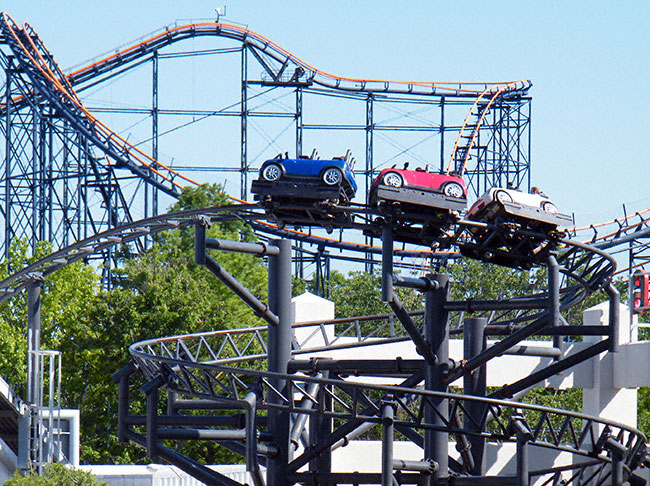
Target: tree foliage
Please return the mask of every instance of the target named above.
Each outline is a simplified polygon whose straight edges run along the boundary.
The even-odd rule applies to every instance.
[[[67,266],[48,277],[43,284],[42,299],[42,349],[57,349],[63,354],[63,407],[81,409],[81,461],[88,463],[140,463],[148,461],[143,450],[132,445],[119,444],[117,440],[117,388],[110,376],[129,362],[128,347],[135,342],[151,338],[197,332],[260,325],[260,319],[205,268],[195,265],[193,261],[193,227],[157,235],[151,248],[143,255],[131,257],[128,251],[123,251],[123,265],[117,272],[116,286],[109,291],[101,291],[95,269],[80,262]],[[3,352],[0,358],[0,371],[20,393],[24,388],[26,355],[26,298],[24,293],[0,307],[0,330],[3,334]],[[267,278],[263,260],[250,255],[235,253],[213,255],[231,273],[262,301],[267,300]],[[185,190],[172,210],[228,204],[227,198],[219,186],[211,185]],[[207,231],[208,237],[250,241],[254,238],[253,232],[238,219],[212,225]],[[52,252],[47,244],[40,245],[34,257],[27,257],[27,244],[18,241],[12,248],[13,268],[18,268]],[[225,457],[214,446],[201,451],[208,461],[217,462]],[[131,413],[144,413],[143,398],[133,396]],[[6,265],[0,268],[3,277],[13,272]]]
[[[55,463],[46,465],[44,474],[40,475],[34,472],[21,477],[17,471],[13,477],[4,482],[4,486],[106,486],[105,482],[98,480],[95,476],[88,472],[77,469],[67,467],[61,464]]]

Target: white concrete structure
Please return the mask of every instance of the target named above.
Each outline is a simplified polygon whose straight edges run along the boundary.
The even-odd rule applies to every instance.
[[[155,464],[147,465],[102,465],[80,466],[82,470],[92,473],[100,480],[105,482],[110,486],[204,486],[201,482],[174,466]],[[224,465],[222,466],[210,466],[210,468],[230,478],[243,484],[253,484],[250,475],[246,472],[245,465]]]

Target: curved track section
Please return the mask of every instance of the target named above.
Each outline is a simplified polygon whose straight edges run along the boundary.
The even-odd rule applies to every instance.
[[[338,483],[426,483],[425,475],[454,479],[455,484],[479,484],[474,468],[467,444],[477,438],[543,447],[568,452],[572,459],[565,465],[543,471],[528,471],[528,478],[538,478],[545,484],[619,484],[646,462],[646,439],[638,430],[595,417],[503,400],[518,394],[549,377],[616,346],[616,315],[601,329],[567,325],[560,314],[596,291],[605,290],[614,305],[618,299],[611,283],[617,264],[603,249],[634,243],[641,252],[650,233],[644,212],[637,213],[639,220],[615,221],[619,228],[600,236],[596,224],[588,228],[595,233],[590,244],[505,226],[459,221],[454,232],[438,243],[441,248],[457,247],[470,256],[516,267],[545,266],[549,271],[549,287],[555,291],[497,301],[445,301],[442,309],[448,316],[450,334],[465,333],[465,316],[486,318],[491,335],[500,337],[492,345],[466,362],[449,364],[441,379],[445,386],[474,372],[491,359],[514,348],[531,336],[602,335],[605,339],[534,374],[493,392],[490,398],[450,394],[423,388],[423,367],[436,365],[438,358],[426,351],[426,316],[407,312],[396,299],[389,300],[395,314],[295,325],[306,338],[292,342],[289,374],[258,371],[269,358],[269,332],[282,318],[267,309],[263,312],[271,326],[153,339],[130,346],[135,367],[118,374],[122,389],[128,389],[128,377],[136,369],[150,381],[146,388],[154,408],[159,388],[187,401],[184,406],[213,409],[246,411],[245,424],[233,430],[157,428],[155,412],[147,416],[146,436],[132,430],[127,409],[121,408],[122,439],[130,439],[177,464],[209,483],[233,485],[192,459],[185,458],[159,444],[159,439],[211,438],[244,455],[256,486],[263,484],[258,464],[272,462],[282,452],[264,432],[264,424],[281,414],[292,419],[291,433],[292,449],[284,468],[288,482],[332,481],[316,472],[302,473],[301,468],[369,429],[379,427],[386,434],[398,431],[421,448],[433,432],[451,435],[458,444],[459,458],[395,465],[384,466],[386,475],[332,476]],[[455,145],[449,167],[465,169],[487,111],[500,99],[525,95],[531,83],[525,81],[498,83],[443,83],[344,78],[318,70],[257,33],[238,26],[220,23],[201,23],[173,27],[65,76],[29,24],[20,29],[6,13],[0,20],[0,33],[35,90],[11,101],[16,104],[48,102],[76,130],[107,156],[106,168],[123,167],[167,194],[177,195],[183,183],[196,184],[130,145],[85,109],[72,87],[84,86],[167,45],[195,36],[221,36],[248,46],[269,74],[268,85],[319,86],[343,91],[397,93],[476,98]],[[0,303],[69,263],[160,231],[191,226],[201,227],[211,221],[244,220],[259,228],[269,216],[260,205],[242,205],[182,212],[140,220],[100,233],[58,251],[0,282]],[[327,372],[318,361],[300,362],[301,355],[411,341],[423,360],[410,363],[393,362],[392,368],[378,368],[373,374],[392,380],[393,385],[374,385],[346,378],[349,372]],[[374,209],[356,207],[336,209],[352,223],[341,226],[375,233]],[[409,280],[392,275],[392,262],[384,261],[384,276],[390,297],[393,283],[430,293],[438,284],[429,277]],[[303,451],[296,448],[307,420],[327,422],[332,430],[314,440]],[[302,235],[298,236],[322,246],[369,253],[369,246]],[[425,256],[432,252],[396,251],[384,241],[384,248],[372,250],[385,255]],[[483,240],[498,241],[503,254],[486,253]],[[512,261],[507,251],[519,251],[525,250]],[[282,236],[286,230],[264,228]],[[393,466],[403,471],[393,476]]]
[[[20,29],[7,14],[3,12],[0,24],[0,33],[9,45],[20,66],[29,77],[39,97],[46,99],[74,127],[103,152],[114,161],[117,167],[125,167],[139,177],[166,193],[175,196],[181,191],[181,183],[198,184],[165,166],[130,144],[103,124],[82,105],[71,85],[55,64],[52,57],[30,26]]]
[[[225,37],[253,47],[259,54],[277,65],[277,69],[272,69],[272,64],[267,64],[271,78],[269,82],[289,82],[307,84],[315,84],[325,87],[348,91],[400,93],[453,96],[476,96],[486,91],[491,93],[504,92],[521,95],[531,87],[530,81],[519,81],[491,83],[432,82],[387,80],[341,77],[320,70],[308,64],[262,35],[251,30],[237,25],[215,22],[205,22],[185,25],[171,25],[149,38],[76,70],[68,75],[68,79],[72,85],[81,85],[96,77],[109,72],[129,62],[135,61],[163,47],[188,38],[203,36],[216,36]]]
[[[413,330],[396,325],[404,316],[382,316],[295,325],[308,338],[293,343],[291,354],[295,373],[276,373],[258,370],[267,357],[269,327],[224,331],[154,339],[132,345],[130,349],[137,369],[151,381],[150,389],[164,389],[190,403],[205,400],[222,410],[255,409],[261,425],[270,412],[287,413],[304,426],[306,417],[334,420],[338,425],[334,430],[303,451],[296,450],[286,469],[292,482],[306,482],[309,477],[300,468],[322,454],[369,429],[387,424],[388,405],[393,412],[395,429],[420,446],[428,433],[448,433],[462,448],[474,437],[497,441],[524,440],[530,447],[543,447],[571,453],[571,463],[546,471],[530,471],[530,478],[563,478],[566,484],[610,484],[612,473],[629,477],[645,460],[645,437],[635,429],[594,417],[498,399],[525,389],[544,379],[543,374],[536,374],[532,379],[503,388],[488,398],[449,394],[422,389],[422,363],[395,363],[393,370],[377,371],[399,385],[372,385],[331,372],[325,379],[317,361],[301,364],[299,356],[339,349],[381,345],[392,342],[414,340]],[[260,207],[243,205],[180,212],[139,221],[95,236],[60,250],[0,282],[0,303],[30,285],[35,275],[46,275],[89,254],[163,230],[205,225],[210,221],[259,220],[265,216]],[[551,324],[548,294],[515,297],[507,301],[447,302],[452,332],[463,332],[464,314],[489,315],[489,322],[503,337],[473,361],[451,366],[448,382],[464,375],[532,335],[548,335]],[[567,279],[560,292],[561,308],[568,308],[592,292],[609,285],[616,266],[612,258],[598,249],[568,240],[555,240],[548,262],[557,247],[562,247],[556,260]],[[264,463],[277,452],[262,426],[251,435],[251,426],[236,432],[223,431],[223,437],[248,435],[246,441],[228,440],[226,446],[239,451],[253,440],[257,451],[248,463],[253,476],[259,478],[258,460]],[[179,457],[158,444],[153,451],[211,484],[224,484],[205,467]],[[465,452],[457,459],[449,458],[449,471],[461,485],[465,477],[471,484],[471,461]],[[125,426],[124,437],[151,448],[158,437],[150,428],[145,437]],[[441,420],[424,412],[440,400],[449,405],[449,414]],[[460,222],[468,233],[457,232],[456,245],[470,244],[472,222]],[[401,483],[421,482],[423,471],[398,473]],[[580,359],[586,359],[608,349],[612,339],[603,340]],[[414,313],[408,317],[422,336],[422,313]],[[159,437],[179,437],[186,433],[173,428]],[[362,483],[377,482],[375,477],[361,475],[353,482]],[[291,393],[281,394],[276,383],[286,383]],[[336,339],[323,338],[333,326],[337,329]],[[365,245],[347,249],[366,252]],[[220,432],[197,432],[221,437]],[[344,483],[350,478],[333,475]],[[436,469],[431,463],[425,475]],[[548,373],[556,373],[562,364],[552,369]],[[125,380],[133,370],[121,375]]]
[[[264,350],[270,341],[267,328],[215,332],[148,340],[132,345],[130,350],[138,369],[150,380],[151,387],[163,387],[176,396],[211,401],[221,408],[241,409],[252,400],[257,408],[270,414],[283,412],[294,417],[294,424],[304,422],[306,416],[337,421],[338,426],[329,434],[294,456],[288,464],[289,483],[324,480],[316,474],[300,472],[301,468],[325,453],[370,429],[387,423],[387,405],[393,409],[395,429],[421,447],[428,433],[443,432],[455,438],[460,451],[475,437],[501,442],[525,440],[530,447],[543,447],[571,453],[569,463],[544,471],[531,471],[529,476],[547,484],[561,480],[566,484],[611,484],[614,468],[621,468],[626,478],[645,460],[645,437],[633,428],[584,415],[498,399],[531,386],[545,378],[539,373],[531,380],[505,387],[490,398],[483,398],[421,390],[423,364],[395,363],[391,370],[383,369],[384,376],[402,380],[398,386],[373,385],[345,377],[348,373],[332,373],[332,369],[316,360],[300,362],[300,355],[360,346],[376,346],[400,340],[413,339],[415,347],[419,344],[411,332],[394,332],[388,316],[371,318],[302,324],[295,327],[307,340],[294,343],[292,354],[295,373],[287,374],[259,371],[256,362],[269,358]],[[475,310],[491,313],[490,323],[510,328],[512,334],[493,345],[474,361],[450,368],[448,382],[472,371],[495,355],[506,351],[528,336],[545,334],[550,328],[549,295],[514,298],[506,302],[447,302],[455,330],[462,331],[463,312]],[[616,267],[613,259],[601,251],[569,240],[559,240],[564,249],[558,258],[562,272],[575,282],[562,288],[561,306],[568,308],[593,291],[608,285]],[[480,484],[480,478],[470,475],[472,464],[469,454],[463,453],[458,461],[450,458],[449,471],[442,471],[442,477],[453,475],[458,484]],[[330,476],[340,483],[375,483],[377,478],[361,474],[353,481],[346,475],[333,472]],[[441,401],[449,405],[449,415],[442,417],[429,415],[426,410]],[[587,359],[607,349],[612,341],[604,340],[582,358]],[[144,445],[152,440],[129,429],[125,434],[131,440]],[[397,481],[402,484],[422,481],[421,475],[405,473]],[[345,329],[334,339],[327,339],[329,325]],[[619,448],[629,461],[616,460],[608,447]],[[287,385],[289,392],[282,392],[277,383]],[[267,451],[271,457],[278,451],[271,446]],[[329,369],[330,379],[324,379],[322,373]],[[553,374],[561,367],[553,365]],[[420,314],[410,318],[420,321]]]

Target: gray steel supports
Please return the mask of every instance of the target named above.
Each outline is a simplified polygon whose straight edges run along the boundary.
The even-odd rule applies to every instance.
[[[392,228],[387,223],[382,230],[382,278],[381,301],[390,303],[393,297],[394,292],[393,287],[393,249],[394,245]]]
[[[195,231],[194,248],[194,263],[197,265],[206,266],[206,224],[194,224]]]
[[[135,372],[133,364],[129,363],[113,375],[113,380],[118,382],[118,441],[125,444],[128,440],[126,436],[127,424],[127,418],[129,414],[129,401],[130,397],[129,388],[129,376]]]
[[[28,329],[27,338],[28,342],[27,357],[27,403],[29,407],[29,418],[26,425],[21,431],[29,436],[25,443],[27,447],[25,460],[19,457],[19,462],[32,468],[35,462],[39,464],[40,470],[40,437],[41,431],[39,425],[39,409],[42,400],[41,393],[41,384],[42,378],[40,374],[39,358],[41,335],[41,286],[43,279],[41,274],[33,275],[27,290],[28,316]]]
[[[486,347],[485,329],[487,322],[487,318],[467,318],[464,322],[464,359],[467,360],[481,353]],[[464,394],[482,397],[486,396],[487,382],[486,365],[482,365],[471,374],[464,375],[463,380]],[[466,406],[463,427],[467,430],[478,433],[482,432],[480,425],[483,421],[483,416],[486,412],[486,405],[473,401],[469,401]],[[468,439],[471,446],[470,452],[473,458],[474,466],[470,472],[475,475],[484,475],[486,471],[485,456],[485,439],[479,436],[469,435]]]
[[[215,248],[220,248],[220,244],[224,246],[224,250],[239,251],[261,255],[268,254],[277,257],[280,252],[279,248],[242,242],[235,242],[225,243],[220,240],[212,239],[206,239],[206,226],[201,223],[196,223],[195,229],[194,262],[198,265],[203,265],[207,268],[260,317],[272,325],[278,325],[278,316],[270,310],[270,308],[254,296],[249,290],[227,271],[215,260],[205,252],[209,242]],[[269,301],[271,298],[271,288],[269,284]],[[289,287],[289,302],[291,298],[291,287]]]
[[[624,462],[625,454],[628,452],[626,447],[610,436],[605,442],[605,448],[610,452],[611,458],[611,482],[612,486],[622,486],[624,481]]]
[[[287,240],[273,240],[272,244],[279,248],[279,254],[269,256],[268,263],[268,290],[270,311],[279,318],[277,325],[268,325],[268,371],[279,373],[287,373],[288,362],[291,358],[291,352],[293,313],[291,298],[292,285],[291,262],[291,242]],[[269,459],[267,465],[267,483],[277,486],[288,486],[288,461],[290,416],[287,411],[270,409],[268,413],[269,421],[268,428],[278,450],[277,456]],[[287,381],[276,378],[270,382],[278,394],[271,394],[268,398],[269,404],[280,403],[289,398],[291,391],[287,389]]]
[[[551,327],[558,327],[561,321],[560,308],[560,275],[558,262],[553,254],[549,254],[547,258],[548,282],[548,300],[549,322]],[[563,336],[557,335],[553,335],[553,346],[556,348],[561,348],[562,344]]]
[[[529,480],[528,453],[527,440],[522,435],[518,433],[517,438],[517,486],[529,486]]]
[[[445,155],[444,151],[445,147],[445,98],[443,95],[440,100],[440,161],[440,165],[439,170],[441,174],[445,169]]]
[[[158,411],[159,387],[164,383],[160,377],[151,380],[141,387],[141,391],[146,395],[146,445],[147,457],[154,458],[158,457]]]
[[[393,245],[394,243],[392,229],[389,225],[385,225],[382,230],[382,279],[381,300],[388,303],[395,314],[398,318],[413,341],[416,347],[417,352],[424,357],[427,362],[433,365],[436,360],[436,356],[425,339],[422,335],[397,296],[393,288],[394,279],[393,272]],[[435,288],[435,284],[423,286],[425,288]]]
[[[463,367],[457,366],[448,374],[446,381],[450,383],[461,377],[464,374],[472,371],[478,367],[486,363],[491,359],[502,354],[516,344],[546,327],[548,322],[548,316],[544,315],[524,327],[519,329],[504,339],[492,345],[483,353],[465,363]]]
[[[252,243],[211,238],[205,238],[205,247],[208,249],[216,249],[218,250],[252,254],[257,256],[278,255],[279,251],[277,247],[268,245],[264,243]]]
[[[610,344],[608,338],[576,353],[572,354],[567,357],[557,361],[552,364],[521,379],[514,383],[505,386],[489,396],[492,398],[503,399],[512,397],[517,393],[534,385],[577,364],[587,360],[609,349]]]
[[[28,404],[33,405],[38,405],[40,396],[39,356],[41,333],[41,292],[42,276],[38,275],[33,277],[28,288],[28,348],[27,371],[27,379],[28,383],[27,398]]]
[[[382,461],[381,459],[382,468],[381,472],[382,476],[382,486],[393,486],[393,451],[394,429],[394,420],[395,404],[389,401],[382,402]]]
[[[428,277],[437,283],[436,287],[426,292],[424,328],[424,340],[430,344],[432,353],[438,358],[434,364],[428,362],[425,366],[425,390],[447,392],[448,388],[445,377],[449,369],[449,332],[448,313],[445,308],[448,293],[449,277],[445,274],[433,274]],[[426,429],[424,435],[424,459],[436,461],[439,465],[439,469],[431,476],[435,480],[448,476],[448,458],[449,436],[447,432]],[[449,417],[449,408],[448,399],[438,398],[433,398],[425,404],[424,416],[427,423],[438,425],[444,429],[447,425]]]
[[[325,441],[331,436],[333,423],[331,418],[322,414],[318,414],[310,416],[309,432],[310,446]],[[330,473],[332,468],[331,459],[331,447],[327,447],[314,457],[309,459],[309,471],[313,473]],[[320,411],[329,411],[332,407],[331,388],[328,392],[328,385],[322,385],[319,390],[317,403]],[[329,372],[324,372],[322,377],[326,379],[330,378]]]
[[[298,441],[305,430],[305,426],[306,422],[309,417],[308,413],[300,413],[296,418],[290,433],[289,456],[289,460],[293,460],[293,455],[298,447]],[[314,403],[312,399],[308,398],[304,398],[300,406],[300,410],[306,412],[314,407]],[[309,397],[313,397],[319,390],[320,385],[317,383],[311,383],[308,388],[307,393]],[[323,377],[322,373],[318,373],[316,377],[321,378]]]
[[[222,486],[242,486],[240,483],[212,470],[196,461],[180,454],[176,451],[162,445],[158,445],[157,450],[158,456],[179,468],[200,481],[207,485]],[[146,446],[146,439],[140,435],[131,431],[127,431],[127,438],[132,441],[142,446]]]
[[[365,138],[365,185],[366,183],[365,192],[366,198],[365,202],[368,203],[368,196],[374,170],[374,147],[374,117],[373,113],[374,97],[372,93],[368,93],[366,100],[366,115]],[[371,253],[366,253],[365,271],[371,274],[374,270],[374,260]],[[365,243],[369,246],[373,245],[373,236],[365,236]]]
[[[516,437],[516,442],[517,482],[517,486],[529,486],[530,482],[529,464],[528,457],[528,449],[527,442],[533,438],[532,434],[527,425],[524,418],[520,416],[513,416],[510,423],[512,431]]]
[[[254,311],[256,315],[264,319],[268,323],[273,326],[278,325],[279,317],[276,313],[272,311],[271,300],[271,288],[269,284],[269,308],[258,299],[244,286],[212,258],[208,255],[205,256],[205,266],[245,303]],[[290,305],[290,294],[289,296],[289,307]],[[289,344],[291,341],[291,337],[289,337]],[[291,291],[291,287],[289,287],[289,292]],[[291,283],[290,277],[288,282]]]
[[[259,467],[257,442],[256,415],[257,395],[253,392],[249,392],[243,400],[246,406],[245,422],[246,460],[246,469],[252,477],[255,486],[264,486],[264,481]]]
[[[619,348],[619,334],[620,294],[611,282],[604,288],[604,289],[609,298],[609,332],[610,330],[609,338],[610,343],[609,350],[611,352],[617,352]]]

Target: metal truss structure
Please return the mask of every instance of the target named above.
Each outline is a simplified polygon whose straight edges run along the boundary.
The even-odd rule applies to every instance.
[[[210,22],[171,26],[64,75],[39,37],[28,24],[19,28],[6,13],[0,21],[1,102],[0,107],[2,143],[0,162],[3,196],[0,214],[4,229],[0,250],[7,258],[11,240],[50,241],[56,248],[141,217],[160,213],[162,201],[172,201],[184,186],[198,184],[178,172],[200,170],[224,184],[233,173],[240,173],[236,185],[227,188],[247,201],[250,174],[256,172],[260,160],[275,155],[276,147],[302,155],[306,141],[322,149],[331,133],[354,135],[357,156],[366,159],[360,169],[366,190],[382,165],[410,162],[446,170],[465,170],[473,195],[493,186],[509,182],[527,189],[530,183],[530,82],[467,84],[350,79],[331,75],[310,66],[262,36],[240,26]],[[222,54],[239,59],[227,66],[238,72],[219,75],[239,79],[233,82],[240,99],[222,108],[180,108],[161,106],[165,65],[177,59]],[[163,128],[167,134],[185,123],[178,117],[238,119],[239,148],[226,156],[229,162],[200,167],[180,164],[177,171],[158,162]],[[151,67],[150,90],[143,90],[137,109],[119,104],[93,107],[91,93],[147,66]],[[136,123],[152,127],[139,134],[140,140],[128,140],[103,124],[98,116],[145,116]],[[188,40],[209,39],[211,48],[171,52]],[[293,137],[273,139],[268,133],[284,132],[292,126]],[[227,42],[227,47],[213,47],[213,42]],[[255,129],[261,123],[267,124],[266,132]],[[140,147],[143,143],[151,148],[147,154]],[[347,107],[333,113],[341,102]],[[252,146],[259,153],[251,156]],[[288,98],[292,103],[277,101]]]
[[[617,264],[604,250],[630,251],[629,269],[647,262],[648,219],[643,214],[617,222],[619,229],[599,236],[597,228],[589,245],[559,233],[488,222],[455,220],[453,230],[435,236],[436,249],[395,248],[394,241],[409,241],[421,227],[402,219],[400,227],[361,200],[347,207],[330,206],[338,229],[381,239],[381,248],[273,226],[273,210],[247,202],[249,177],[274,146],[273,136],[259,143],[252,128],[261,120],[293,129],[281,142],[300,156],[309,137],[327,140],[326,133],[360,134],[365,190],[382,165],[410,160],[465,174],[471,194],[478,195],[491,186],[530,186],[530,82],[459,84],[342,78],[315,69],[259,34],[238,26],[214,22],[174,25],[64,75],[35,32],[3,15],[0,21],[0,131],[2,138],[0,219],[5,229],[0,249],[7,259],[12,240],[51,241],[56,252],[0,281],[0,304],[25,290],[29,301],[30,356],[39,357],[39,293],[43,277],[76,260],[98,258],[109,264],[118,244],[145,248],[148,237],[160,231],[193,226],[196,232],[196,259],[255,310],[268,326],[148,340],[131,346],[132,364],[114,376],[120,387],[120,438],[143,445],[151,457],[162,457],[208,484],[239,484],[212,471],[197,458],[183,456],[162,441],[208,440],[241,454],[256,486],[265,484],[260,465],[266,466],[268,484],[505,484],[528,485],[533,478],[548,484],[601,485],[640,482],[634,471],[648,462],[645,437],[636,429],[587,415],[523,404],[511,399],[543,380],[606,351],[615,352],[618,344],[618,295],[612,284]],[[382,298],[394,312],[389,316],[366,316],[362,320],[301,324],[312,337],[335,325],[353,341],[297,342],[290,312],[292,240],[297,274],[302,277],[301,258],[327,262],[333,250],[342,250],[339,258],[382,267]],[[162,126],[168,134],[180,126],[164,122],[178,116],[237,119],[239,138],[236,155],[227,164],[202,167],[219,175],[237,174],[240,205],[160,215],[163,199],[175,200],[184,186],[199,184],[181,174],[178,166],[159,162]],[[431,274],[421,278],[400,277],[392,271],[401,258],[446,259],[451,251],[516,267],[544,266],[548,273],[547,292],[497,301],[451,301],[445,274]],[[236,56],[236,103],[219,108],[169,109],[160,105],[161,63],[176,58],[217,54]],[[371,429],[379,430],[382,440],[382,468],[379,474],[340,473],[331,469],[331,449]],[[552,365],[486,395],[485,384],[475,380],[491,359],[508,351],[556,357]],[[94,107],[82,95],[149,65],[151,85],[145,108]],[[257,299],[210,256],[215,249],[251,253],[267,260],[269,275],[269,305]],[[307,361],[301,355],[344,347],[377,346],[392,342],[410,342],[421,358],[410,362],[384,359]],[[599,289],[607,293],[612,308],[608,326],[569,325],[563,313]],[[486,476],[481,452],[486,440],[517,443],[517,476],[503,478]],[[41,368],[32,362],[29,379],[30,433],[25,449],[34,464],[53,446],[42,441],[38,399]],[[258,244],[206,239],[206,223],[244,220],[261,236]],[[150,130],[135,141],[112,130],[99,119],[97,115],[143,115]],[[570,463],[543,471],[530,471],[527,452],[537,446],[571,453]],[[130,414],[130,377],[136,372],[146,377],[147,415]],[[422,449],[423,460],[397,460],[392,451],[396,431]],[[422,292],[427,304],[423,312],[410,313],[399,300],[394,288],[402,286]],[[573,354],[562,355],[561,336],[601,335],[604,339]],[[189,39],[226,40],[228,48],[169,52],[169,47]],[[448,360],[449,336],[462,333],[472,354],[461,365]],[[324,106],[345,102],[362,115],[346,124]],[[521,347],[521,340],[538,336],[553,338],[553,348]],[[364,383],[363,377],[399,377],[399,384],[381,386]],[[464,377],[464,395],[449,394],[449,383]],[[450,436],[459,444],[460,460],[447,456]],[[281,94],[292,99],[290,106],[273,99],[257,105],[259,98]],[[166,394],[172,414],[158,414],[161,392]],[[434,147],[418,154],[419,144],[435,139]],[[489,348],[480,345],[487,334],[498,338]],[[499,254],[487,250],[496,241]],[[297,205],[291,211],[310,211]]]
[[[252,204],[167,214],[139,221],[95,235],[56,252],[0,282],[0,303],[26,289],[36,308],[42,277],[86,256],[163,230],[195,227],[195,262],[206,267],[264,320],[267,326],[152,339],[131,345],[133,364],[114,375],[120,387],[120,437],[146,447],[150,456],[164,458],[207,484],[235,486],[239,484],[207,468],[198,457],[185,457],[161,441],[213,441],[243,456],[255,485],[268,484],[492,484],[496,481],[521,486],[540,479],[544,484],[613,485],[640,482],[634,471],[648,461],[645,436],[633,428],[595,417],[506,400],[553,375],[618,347],[618,295],[610,281],[617,267],[612,257],[594,247],[565,239],[547,239],[535,263],[548,269],[548,292],[496,301],[454,301],[447,299],[449,283],[445,274],[432,274],[421,279],[394,276],[392,227],[387,224],[382,232],[382,297],[392,308],[394,315],[293,325],[291,307],[291,242],[282,238],[263,244],[207,239],[206,224],[234,220],[261,221],[268,214]],[[382,436],[382,473],[345,473],[332,470],[331,451],[339,444],[374,429]],[[268,304],[258,300],[210,256],[212,251],[238,251],[268,259],[270,295]],[[484,367],[494,357],[509,352],[556,357],[551,365],[486,395]],[[325,360],[300,359],[305,355],[344,348],[379,346],[393,342],[411,342],[421,359]],[[604,289],[611,300],[609,326],[569,325],[561,314],[596,290]],[[486,440],[517,443],[517,475],[496,478],[485,475],[482,452]],[[530,470],[527,456],[540,446],[570,453],[569,463],[545,470]],[[149,383],[142,388],[147,398],[147,415],[130,414],[130,376],[141,372]],[[427,298],[424,312],[410,313],[402,306],[393,289],[399,285],[420,290]],[[422,449],[424,461],[395,459],[392,443],[397,432]],[[601,335],[605,338],[569,355],[562,355],[560,336]],[[470,353],[462,364],[448,361],[449,337],[462,333]],[[456,246],[475,245],[473,226],[484,224],[459,220],[464,230],[456,233]],[[554,336],[553,348],[520,347],[521,341],[532,336]],[[372,385],[364,382],[364,377],[390,377],[397,385]],[[464,395],[448,393],[449,383],[464,376]],[[351,229],[373,224],[373,217],[365,209],[350,220],[369,221]],[[450,437],[459,445],[460,460],[447,456]],[[161,393],[166,394],[171,414],[159,414]],[[29,332],[39,329],[39,313],[30,312]],[[323,339],[331,325],[341,329],[335,339]],[[488,348],[483,344],[486,334],[499,337]],[[512,229],[494,227],[490,231],[512,233]],[[534,234],[524,230],[521,237],[534,238]],[[347,250],[366,251],[364,244]],[[294,329],[307,338],[295,339]],[[266,466],[266,483],[260,466]],[[612,238],[610,244],[625,243]]]

